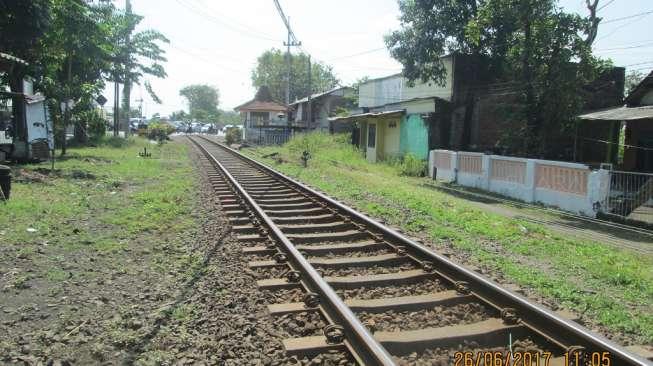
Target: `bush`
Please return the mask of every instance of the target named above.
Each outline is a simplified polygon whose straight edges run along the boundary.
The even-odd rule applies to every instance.
[[[399,171],[400,175],[404,176],[421,177],[425,176],[427,172],[427,163],[414,155],[409,153],[404,156],[403,159],[399,165]]]
[[[174,132],[175,132],[175,128],[173,126],[163,123],[152,123],[148,125],[147,132],[147,139],[158,141],[160,143],[164,141],[168,140],[168,136]]]
[[[236,143],[240,143],[242,140],[242,133],[241,129],[236,127],[231,127],[233,128],[228,128],[225,134],[225,141],[227,145],[235,144]]]
[[[96,142],[103,138],[106,134],[106,122],[104,118],[100,114],[97,110],[92,110],[87,113],[85,117],[86,117],[88,133],[89,137],[91,141]]]
[[[98,146],[108,146],[114,148],[120,148],[128,146],[134,144],[134,139],[132,138],[126,139],[122,137],[116,136],[104,136],[96,142]]]

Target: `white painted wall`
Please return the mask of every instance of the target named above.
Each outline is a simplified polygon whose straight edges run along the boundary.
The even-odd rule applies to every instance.
[[[423,97],[436,97],[450,101],[452,97],[453,80],[452,71],[452,57],[447,57],[442,59],[446,72],[445,82],[442,86],[435,83],[423,83],[416,81],[414,86],[409,86],[407,79],[400,74],[378,79],[374,79],[360,85],[359,94],[359,107],[376,107],[391,103],[396,103],[411,99]]]
[[[434,169],[438,170],[436,179],[447,182],[455,182],[462,186],[486,190],[527,202],[535,202],[559,208],[563,210],[591,217],[595,217],[597,213],[596,208],[596,203],[604,202],[607,196],[609,187],[609,172],[605,170],[591,171],[589,167],[582,164],[554,161],[516,158],[493,155],[482,155],[482,172],[478,174],[458,171],[457,152],[445,150],[434,150],[429,152],[429,174],[432,178]],[[538,187],[535,180],[537,163],[575,169],[588,170],[587,193],[583,195]],[[525,162],[526,166],[524,184],[502,180],[491,179],[491,159]],[[438,166],[437,156],[451,156],[451,166],[447,168]]]

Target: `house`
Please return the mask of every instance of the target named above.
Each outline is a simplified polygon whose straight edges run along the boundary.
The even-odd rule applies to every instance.
[[[468,57],[457,55],[449,55],[441,59],[446,70],[446,75],[442,83],[425,83],[417,81],[412,85],[401,73],[366,81],[359,86],[359,108],[363,111],[346,117],[336,117],[330,119],[331,124],[339,129],[344,125],[354,126],[354,141],[363,151],[370,162],[395,158],[410,152],[421,159],[427,159],[429,150],[443,146],[448,147],[452,141],[460,138],[464,114],[460,110],[463,100],[464,87],[469,74],[470,61]]]
[[[243,125],[243,140],[251,143],[262,144],[278,144],[286,142],[292,134],[292,126],[288,125],[287,117],[288,107],[272,100],[268,87],[261,87],[253,99],[234,108],[234,110],[240,114]]]
[[[354,89],[350,87],[344,87],[340,86],[325,92],[313,94],[309,97],[305,97],[290,104],[291,116],[290,120],[297,126],[303,125],[308,129],[326,131],[331,131],[330,127],[329,118],[335,116],[340,108],[345,109],[350,109],[353,105],[352,99],[354,95]],[[309,104],[310,102],[311,117],[308,116],[309,110]]]
[[[580,120],[596,129],[606,126],[612,130],[615,138],[602,144],[610,146],[612,153],[616,156],[619,145],[619,131],[624,130],[623,151],[623,161],[616,164],[619,169],[628,171],[653,173],[653,71],[641,81],[629,94],[625,100],[625,105],[596,111],[579,116]]]
[[[6,91],[4,86],[0,87],[0,162],[8,158],[25,161],[34,160],[44,160],[50,158],[50,153],[54,148],[54,135],[52,121],[46,103],[45,97],[39,94],[34,94],[32,82],[24,77],[24,68],[28,63],[8,54],[0,53],[0,71],[14,76],[18,75],[17,80],[14,80],[13,91]]]
[[[444,78],[438,82],[409,82],[401,73],[370,80],[361,84],[359,88],[359,112],[347,117],[330,118],[332,126],[348,125],[352,128],[354,141],[365,153],[369,161],[392,159],[409,153],[426,160],[430,149],[446,149],[488,152],[502,149],[499,144],[506,130],[505,113],[517,106],[520,87],[513,82],[498,82],[487,68],[488,62],[468,55],[453,54],[440,58],[445,70]],[[595,81],[602,93],[588,92],[589,98],[586,104],[593,106],[606,106],[618,104],[622,98],[624,68],[616,68]],[[566,155],[570,161],[574,150],[574,135],[557,139],[549,154],[559,159]]]

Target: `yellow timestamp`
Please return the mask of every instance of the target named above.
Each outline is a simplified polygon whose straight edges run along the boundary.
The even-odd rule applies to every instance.
[[[454,366],[548,366],[552,355],[550,352],[514,352],[510,353],[494,352],[456,352],[454,355]]]
[[[551,352],[510,352],[506,353],[498,352],[456,352],[454,355],[454,366],[549,366],[552,356]],[[564,365],[571,366],[612,366],[612,360],[610,352],[568,352],[564,354]]]

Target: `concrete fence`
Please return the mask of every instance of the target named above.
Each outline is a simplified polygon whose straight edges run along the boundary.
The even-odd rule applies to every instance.
[[[445,182],[454,182],[460,185],[497,193],[527,202],[537,202],[572,212],[594,217],[598,208],[608,195],[609,173],[605,170],[592,171],[588,166],[581,164],[545,160],[518,158],[469,152],[457,152],[445,150],[432,150],[429,155],[429,175]]]

